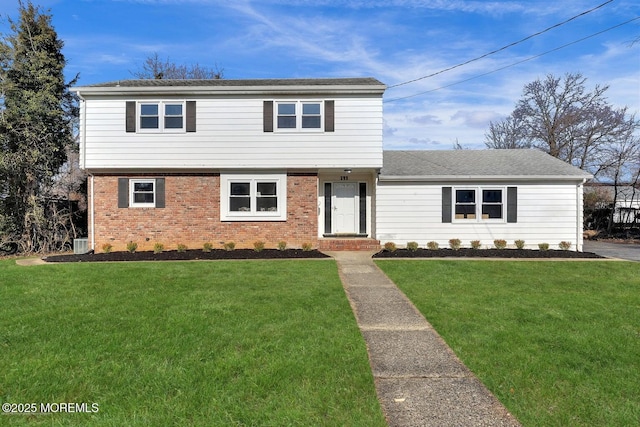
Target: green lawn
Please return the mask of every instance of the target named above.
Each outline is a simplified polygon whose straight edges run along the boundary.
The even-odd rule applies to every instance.
[[[464,362],[525,426],[640,426],[640,263],[622,262],[538,262],[381,260],[376,262],[414,303]]]
[[[129,426],[167,426],[174,425],[213,426],[381,426],[386,425],[376,395],[365,346],[346,298],[333,261],[260,261],[75,264],[20,267],[11,260],[0,261],[0,403],[98,403],[98,413],[62,413],[36,416],[0,415],[0,425]]]

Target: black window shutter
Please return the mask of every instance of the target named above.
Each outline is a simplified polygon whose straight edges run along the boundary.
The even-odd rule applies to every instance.
[[[442,187],[442,223],[452,223],[452,187]]]
[[[165,208],[165,178],[157,178],[156,181],[155,196],[156,198],[155,203],[155,207],[158,208]]]
[[[136,101],[126,101],[126,132],[136,132]]]
[[[517,187],[507,187],[507,223],[517,223]]]
[[[366,207],[367,209],[366,198],[367,195],[366,190],[366,183],[362,182],[359,185],[359,204],[360,212],[359,223],[360,221],[359,228],[359,234],[366,234],[366,222],[367,214]]]
[[[332,224],[331,220],[332,216],[332,183],[325,183],[324,188],[324,199],[325,205],[324,214],[325,234],[330,234],[332,230]]]
[[[118,208],[127,208],[129,205],[129,178],[118,178]]]
[[[263,112],[263,132],[273,132],[273,101],[264,101]]]
[[[186,101],[186,132],[196,132],[196,101]]]
[[[335,111],[334,113],[335,107],[335,102],[332,100],[325,100],[325,132],[334,132],[335,128]]]

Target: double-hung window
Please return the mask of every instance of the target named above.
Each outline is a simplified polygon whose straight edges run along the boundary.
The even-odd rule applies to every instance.
[[[476,219],[476,189],[456,189],[455,196],[455,219]]]
[[[276,103],[276,129],[279,131],[292,131],[305,132],[322,131],[323,119],[323,103],[319,101],[284,101]]]
[[[455,188],[455,205],[454,220],[472,220],[479,221],[496,220],[500,221],[504,220],[504,208],[505,192],[503,188]]]
[[[226,221],[279,221],[286,220],[286,174],[262,174],[258,175],[242,174],[222,174],[221,179],[221,220]]]
[[[130,194],[129,207],[155,207],[156,197],[156,183],[155,179],[132,179],[129,181],[130,187]]]
[[[177,132],[185,130],[184,109],[184,102],[178,102],[173,101],[169,102],[145,102],[139,103],[139,130],[145,132]]]
[[[503,193],[502,189],[482,189],[482,219],[503,219]]]

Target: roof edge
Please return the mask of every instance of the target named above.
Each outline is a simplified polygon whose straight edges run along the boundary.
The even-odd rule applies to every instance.
[[[594,176],[587,174],[581,175],[533,175],[529,176],[515,175],[493,175],[489,176],[477,175],[472,176],[452,175],[430,176],[413,176],[381,175],[377,178],[381,181],[396,182],[467,182],[490,181],[494,182],[515,181],[523,182],[544,181],[566,181],[583,182]]]

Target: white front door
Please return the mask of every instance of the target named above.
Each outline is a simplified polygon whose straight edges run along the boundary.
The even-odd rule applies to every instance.
[[[347,183],[337,182],[333,184],[332,206],[333,210],[332,217],[333,233],[340,234],[350,233],[349,234],[357,233],[358,229],[358,225],[357,221],[358,217],[357,212],[357,194],[358,184],[351,182]]]

